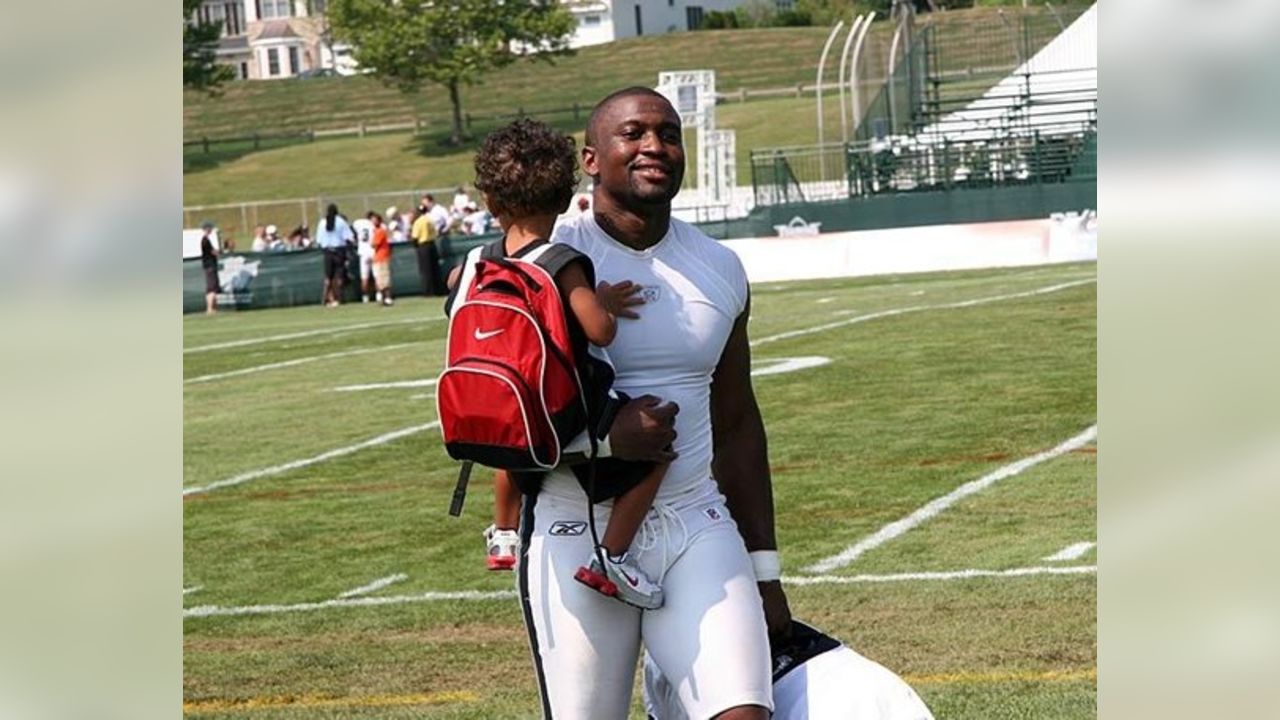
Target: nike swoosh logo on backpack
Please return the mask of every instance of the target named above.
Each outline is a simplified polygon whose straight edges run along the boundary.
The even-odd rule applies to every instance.
[[[477,327],[474,332],[474,336],[476,340],[485,340],[504,332],[504,328],[502,328],[490,331],[482,331]]]

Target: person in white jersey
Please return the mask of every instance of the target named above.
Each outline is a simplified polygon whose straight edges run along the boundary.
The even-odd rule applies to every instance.
[[[915,691],[898,675],[859,654],[828,635],[802,622],[793,621],[790,642],[773,647],[773,678],[774,720],[933,720],[933,715]],[[644,659],[644,699],[647,714],[651,720],[688,720],[674,689],[647,653]]]
[[[647,612],[613,601],[574,581],[573,574],[593,543],[584,521],[585,494],[572,473],[560,468],[546,475],[538,494],[526,497],[522,511],[519,583],[546,718],[607,720],[626,718],[641,644],[673,686],[684,713],[699,720],[766,720],[772,708],[769,628],[781,639],[790,631],[790,613],[780,586],[765,432],[751,385],[747,325],[749,297],[746,275],[736,255],[690,225],[671,218],[671,202],[680,187],[685,165],[680,118],[665,98],[648,88],[618,90],[596,106],[588,122],[582,165],[595,182],[593,212],[563,221],[552,238],[590,256],[600,281],[637,283],[644,287],[639,319],[620,325],[610,352],[616,351],[614,388],[632,396],[652,395],[677,405],[673,459],[632,549],[638,564],[664,587],[665,605]],[[594,506],[599,526],[608,523],[609,501]]]
[[[359,218],[352,222],[351,226],[355,236],[357,253],[359,263],[361,298],[364,303],[370,302],[370,297],[374,294],[373,285],[373,247],[371,243],[374,226],[372,219],[374,214],[371,210],[366,217]],[[378,293],[377,301],[381,302],[381,293]]]

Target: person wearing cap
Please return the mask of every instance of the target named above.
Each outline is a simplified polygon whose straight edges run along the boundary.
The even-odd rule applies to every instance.
[[[771,649],[774,710],[772,720],[934,720],[931,712],[914,690],[898,675],[852,650],[834,638],[807,624],[793,619],[788,641]],[[647,715],[653,720],[688,720],[677,693],[646,651],[644,658],[644,698]]]
[[[282,251],[288,249],[287,244],[283,239],[279,237],[277,225],[271,224],[266,227],[266,241],[268,250],[273,251]]]
[[[202,225],[201,252],[202,267],[205,279],[206,313],[210,315],[216,314],[217,308],[217,294],[220,289],[218,274],[218,251],[215,243],[216,231],[215,224],[207,221]]]

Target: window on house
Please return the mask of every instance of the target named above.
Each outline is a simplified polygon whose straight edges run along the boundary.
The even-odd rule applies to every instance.
[[[597,27],[601,25],[601,16],[597,14],[589,14],[582,17],[581,23],[583,27]]]
[[[704,9],[700,6],[688,6],[686,9],[686,26],[688,30],[695,30],[701,27],[704,17]]]
[[[288,53],[290,65],[290,74],[296,74],[300,72],[301,68],[299,62],[299,56],[298,49],[295,45],[288,48]]]
[[[637,36],[643,35],[642,13],[641,6],[638,4],[634,6],[634,14],[636,33]]]
[[[238,78],[243,80],[249,78],[249,67],[247,62],[241,62],[239,65],[240,72]]]
[[[261,17],[265,19],[278,18],[284,18],[292,16],[292,0],[260,0],[261,4]]]
[[[241,7],[239,3],[224,3],[226,19],[226,35],[237,36],[244,33],[244,26]]]
[[[317,15],[325,13],[327,8],[327,0],[311,0],[311,14]]]
[[[280,66],[278,52],[277,48],[270,48],[267,50],[268,68],[268,77],[274,77],[280,75]]]
[[[775,0],[775,6],[778,11],[790,11],[794,9],[794,0]]]

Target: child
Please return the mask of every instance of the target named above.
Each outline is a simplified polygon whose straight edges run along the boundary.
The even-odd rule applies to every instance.
[[[520,119],[488,136],[475,157],[476,188],[484,194],[486,205],[504,229],[505,256],[517,256],[527,248],[550,237],[557,217],[568,209],[577,185],[577,162],[573,139],[531,119]],[[660,465],[648,472],[640,482],[615,498],[609,521],[601,542],[602,553],[593,553],[588,563],[574,577],[595,590],[648,610],[662,606],[662,589],[645,576],[627,552],[655,496],[667,467]],[[581,357],[585,356],[585,340],[601,348],[608,346],[616,335],[618,317],[637,318],[631,306],[644,303],[636,294],[641,288],[627,281],[613,286],[602,281],[593,292],[584,259],[568,263],[555,277],[572,327],[575,323],[582,331],[574,334],[575,342],[583,341]],[[485,532],[488,567],[492,570],[509,570],[514,566],[519,544],[520,493],[508,471],[497,471],[494,482],[495,496],[494,524]],[[456,285],[460,268],[455,268],[448,281],[451,288]]]

